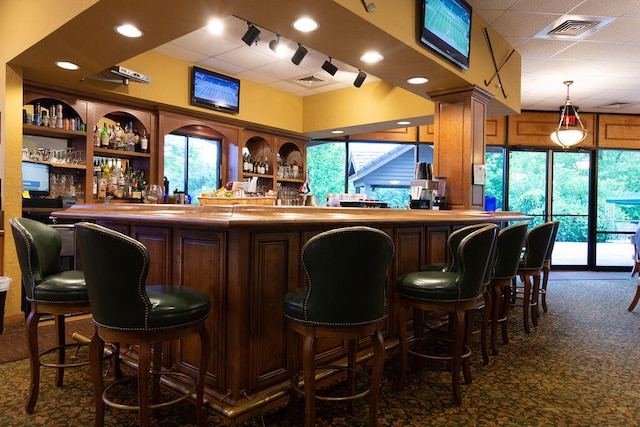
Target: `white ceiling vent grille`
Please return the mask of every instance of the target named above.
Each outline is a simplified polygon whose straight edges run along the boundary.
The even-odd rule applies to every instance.
[[[592,34],[614,20],[612,17],[600,17],[576,15],[565,15],[556,20],[534,36],[535,38],[552,39],[557,39],[564,40],[573,39],[577,40],[582,39]]]
[[[556,36],[576,37],[580,36],[584,33],[596,27],[600,22],[598,21],[589,21],[571,20],[567,20],[562,23],[558,26],[552,29],[547,35]]]
[[[311,76],[300,78],[295,80],[296,83],[301,84],[308,87],[315,87],[323,85],[327,83],[326,81],[315,76],[311,75]]]

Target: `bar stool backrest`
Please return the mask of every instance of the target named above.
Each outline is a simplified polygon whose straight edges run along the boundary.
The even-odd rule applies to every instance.
[[[524,243],[528,225],[527,223],[519,223],[504,228],[498,233],[497,244],[497,257],[492,277],[495,278],[511,278],[515,276],[517,272],[518,266],[521,256],[521,251]]]
[[[447,240],[447,246],[450,258],[448,263],[444,270],[450,272],[457,272],[459,268],[457,253],[458,248],[462,240],[470,234],[482,228],[488,224],[475,224],[463,227],[452,232]]]
[[[307,280],[307,292],[303,307],[306,320],[323,325],[349,325],[373,323],[385,319],[387,306],[386,293],[387,274],[393,258],[394,248],[392,239],[382,231],[369,227],[357,226],[336,229],[321,233],[311,238],[302,249],[302,264]]]
[[[34,296],[34,288],[46,277],[61,272],[60,255],[62,240],[60,234],[53,228],[41,222],[26,218],[18,217],[9,219],[14,239],[22,275],[22,281],[27,299],[32,300]]]
[[[460,266],[458,273],[457,283],[459,288],[458,293],[458,298],[460,301],[474,299],[478,297],[485,282],[486,269],[491,268],[489,264],[495,245],[497,233],[497,226],[493,224],[487,224],[465,237],[460,243],[457,253],[457,261]]]
[[[145,289],[146,279],[149,267],[149,255],[146,247],[135,239],[118,232],[96,224],[83,222],[75,225],[77,241],[81,257],[94,321],[104,327],[114,329],[147,329],[147,316],[151,303]]]
[[[553,223],[554,227],[550,238],[550,242],[545,256],[545,261],[551,261],[553,251],[557,235],[559,229],[560,221],[556,220],[552,221],[551,222]]]
[[[525,251],[520,264],[520,268],[531,269],[541,269],[544,263],[553,230],[555,226],[553,222],[546,222],[531,229],[527,234],[525,240]]]

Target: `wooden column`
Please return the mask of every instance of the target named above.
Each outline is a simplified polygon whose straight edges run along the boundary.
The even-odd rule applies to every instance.
[[[469,86],[460,88],[438,91],[427,94],[435,104],[434,169],[435,176],[442,176],[447,178],[446,200],[452,209],[463,209],[484,210],[484,185],[473,185],[473,164],[485,165],[485,144],[487,104],[494,95],[476,86]]]

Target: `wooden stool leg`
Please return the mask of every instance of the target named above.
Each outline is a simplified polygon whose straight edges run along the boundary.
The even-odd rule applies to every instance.
[[[462,402],[461,398],[460,379],[460,373],[462,356],[464,344],[465,324],[465,311],[459,309],[454,313],[453,320],[454,318],[453,333],[452,356],[451,366],[453,398],[456,406],[460,406]]]
[[[315,427],[315,412],[316,408],[315,387],[315,332],[307,334],[304,339],[302,355],[302,361],[304,382],[305,400],[305,427]],[[308,328],[312,330],[314,328]]]
[[[637,304],[640,299],[640,277],[639,275],[638,283],[638,287],[636,288],[636,292],[632,302],[628,308],[629,313],[630,312],[634,310]]]
[[[510,306],[511,294],[511,287],[507,285],[502,287],[502,298],[501,317],[504,319],[501,325],[502,339],[504,345],[509,343],[507,326],[508,328],[508,319]]]
[[[150,382],[149,373],[151,366],[151,343],[148,337],[146,337],[140,341],[140,349],[138,363],[138,393],[139,415],[139,427],[148,427],[150,414],[149,413],[149,394]]]
[[[347,376],[346,391],[348,395],[354,395],[355,393],[356,380],[354,371],[350,370],[355,368],[356,353],[357,339],[348,339],[348,367],[351,369],[347,371]],[[356,408],[356,403],[355,399],[350,399],[349,403],[351,414],[355,414]]]
[[[398,312],[398,329],[399,341],[400,363],[400,372],[398,376],[397,391],[401,392],[403,389],[405,384],[407,372],[408,352],[406,316],[407,305],[401,302]]]
[[[370,386],[369,403],[369,427],[377,427],[378,423],[377,412],[380,389],[380,385],[382,380],[384,365],[384,341],[382,335],[377,328],[372,338],[373,351],[374,353],[372,364],[372,370]]]
[[[207,416],[204,404],[204,392],[206,376],[211,349],[211,345],[208,331],[204,322],[199,330],[199,333],[201,348],[200,360],[198,376],[198,382],[196,396],[196,411],[197,427],[206,427],[207,421]]]
[[[104,390],[102,368],[103,362],[104,342],[96,331],[90,341],[89,353],[91,373],[94,390],[95,410],[95,427],[102,427],[104,424],[104,413],[105,405],[102,398],[103,388]]]
[[[60,366],[65,363],[65,350],[64,346],[65,342],[65,319],[64,315],[56,315],[55,318],[56,340],[56,345],[59,346],[57,353],[57,362]],[[56,369],[56,379],[55,383],[57,387],[61,387],[63,385],[64,373],[64,368],[61,367]]]
[[[484,310],[482,318],[481,331],[480,333],[481,337],[481,349],[483,360],[484,365],[489,365],[489,358],[487,344],[487,332],[489,328],[489,320],[492,315],[493,311],[493,307],[494,303],[492,294],[493,292],[492,288],[489,284],[483,294],[484,300]]]
[[[540,281],[540,276],[539,272],[533,275],[533,283],[531,288],[532,292],[531,303],[532,304],[531,311],[532,322],[534,326],[538,326],[539,323],[538,320],[540,316],[539,304],[538,303],[539,299]]]
[[[491,337],[490,339],[492,352],[493,356],[498,355],[497,334],[498,325],[503,302],[502,299],[502,287],[497,285],[490,285],[490,292],[492,292],[492,299],[491,322],[491,331],[490,333]]]
[[[523,318],[524,330],[526,334],[530,334],[529,317],[530,306],[531,298],[531,283],[530,276],[526,273],[523,277],[523,283],[524,287],[523,294],[523,305],[522,303],[523,311]]]
[[[298,393],[294,387],[297,381],[297,375],[301,368],[301,349],[300,336],[297,332],[290,328],[289,327],[287,333],[288,335],[289,351],[287,352],[288,356],[288,368],[290,380],[289,402],[287,408],[287,417],[293,417],[296,411],[297,401],[299,396]]]
[[[38,313],[34,302],[31,305],[31,309],[26,321],[26,326],[27,342],[29,353],[31,377],[31,380],[28,393],[25,404],[25,410],[27,414],[32,414],[34,410],[36,402],[38,398],[40,377],[40,363],[39,358],[38,333],[38,324],[41,315]]]

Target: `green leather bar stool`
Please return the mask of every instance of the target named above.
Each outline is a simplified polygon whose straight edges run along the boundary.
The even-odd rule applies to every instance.
[[[552,255],[557,235],[559,228],[560,222],[556,220],[555,221],[551,221],[554,225],[549,244],[545,257],[541,273],[541,287],[539,291],[541,301],[542,308],[545,313],[548,311],[546,300],[547,287],[551,264]]]
[[[150,258],[146,247],[135,239],[99,225],[88,223],[79,223],[75,225],[79,250],[85,274],[89,299],[96,331],[90,342],[90,363],[94,387],[96,410],[96,426],[103,426],[105,404],[112,407],[139,411],[139,425],[145,427],[149,425],[150,411],[182,401],[196,393],[196,420],[199,427],[206,426],[206,410],[203,403],[205,379],[210,351],[210,339],[205,324],[210,308],[210,297],[202,291],[179,285],[146,285],[147,274],[150,266]],[[113,402],[109,393],[116,384],[121,384],[130,378],[120,378],[105,388],[102,371],[103,353],[105,341],[138,345],[138,405],[129,405]],[[200,340],[200,359],[196,372],[183,372],[181,367],[171,371],[161,370],[162,342],[181,339],[196,333]],[[172,375],[189,386],[185,386],[182,394],[171,400],[163,401],[159,398],[160,377],[167,378]],[[197,382],[188,373],[198,377]]]
[[[289,410],[294,411],[299,393],[305,397],[305,427],[315,426],[316,400],[349,400],[353,404],[355,399],[369,395],[369,426],[378,426],[377,405],[384,364],[384,341],[378,325],[386,318],[387,304],[386,290],[387,273],[393,259],[394,247],[392,239],[382,231],[368,227],[356,226],[335,229],[315,235],[302,248],[301,259],[307,281],[306,286],[287,293],[284,298],[284,313],[288,321],[289,338],[288,367],[291,380],[290,389]],[[348,341],[347,367],[332,365],[316,366],[315,355],[316,341],[322,338],[335,338]],[[347,371],[346,396],[338,397],[320,396],[316,390],[316,370]],[[370,375],[355,368],[358,339],[370,336],[373,348],[372,371]],[[355,374],[363,374],[369,379],[368,390],[355,392]],[[304,381],[304,388],[299,387],[299,378],[302,374]],[[300,356],[300,337],[305,338]],[[302,360],[302,373],[299,367]]]
[[[25,406],[26,413],[33,414],[38,397],[41,366],[57,369],[55,384],[62,387],[65,368],[83,366],[89,363],[87,359],[73,356],[66,361],[65,350],[73,346],[78,346],[78,343],[65,344],[65,315],[90,313],[90,306],[83,272],[75,270],[63,271],[60,264],[60,254],[62,242],[60,234],[53,228],[43,223],[25,218],[16,217],[9,219],[22,275],[22,283],[26,298],[30,308],[26,321],[26,331],[30,365],[30,384]],[[56,346],[40,352],[38,340],[38,324],[42,314],[50,314],[54,316],[56,332]],[[53,352],[57,353],[56,361],[52,362],[44,356]]]
[[[528,223],[519,223],[501,229],[497,237],[497,247],[496,258],[491,276],[490,289],[493,294],[493,309],[491,313],[491,346],[493,355],[498,355],[497,332],[498,324],[500,324],[503,344],[508,344],[508,338],[507,321],[510,304],[511,292],[511,283],[516,275],[528,226]]]
[[[447,241],[447,245],[449,256],[448,262],[445,264],[438,263],[425,265],[421,267],[421,271],[436,271],[457,272],[459,268],[459,260],[456,255],[459,245],[463,239],[472,233],[486,226],[486,223],[479,223],[460,228],[451,233]],[[489,292],[489,285],[492,268],[487,268],[483,282],[481,291],[483,302],[477,307],[484,312],[480,329],[481,341],[481,350],[483,361],[486,366],[489,362],[489,357],[486,342],[486,338],[489,322],[489,318],[487,314],[492,312],[493,303],[492,302],[492,292]],[[495,257],[495,253],[493,253],[488,265],[492,265]],[[423,336],[418,330],[418,337]],[[422,319],[414,319],[419,322]]]
[[[497,233],[497,225],[489,224],[474,231],[461,240],[455,255],[455,264],[459,266],[456,271],[420,271],[403,275],[397,279],[397,292],[400,305],[398,317],[400,352],[400,372],[398,380],[398,389],[402,390],[406,381],[408,354],[429,359],[450,361],[453,397],[455,405],[461,405],[460,372],[462,368],[466,383],[471,383],[472,379],[469,362],[471,333],[473,329],[473,316],[485,279],[485,274],[492,255]],[[407,314],[410,309],[425,311],[435,311],[449,313],[451,338],[449,351],[447,355],[428,353],[429,349],[419,352],[417,348],[410,349],[407,331]],[[416,331],[424,326],[416,323]],[[421,335],[415,331],[414,335]]]
[[[521,279],[522,285],[518,286],[515,277],[512,282],[512,293],[511,299],[514,304],[519,293],[521,295],[523,311],[523,321],[525,333],[530,334],[529,316],[534,326],[538,326],[538,317],[539,319],[538,306],[539,293],[541,282],[541,273],[549,244],[555,226],[553,222],[547,222],[530,229],[525,238],[525,250],[519,263],[517,274]]]

